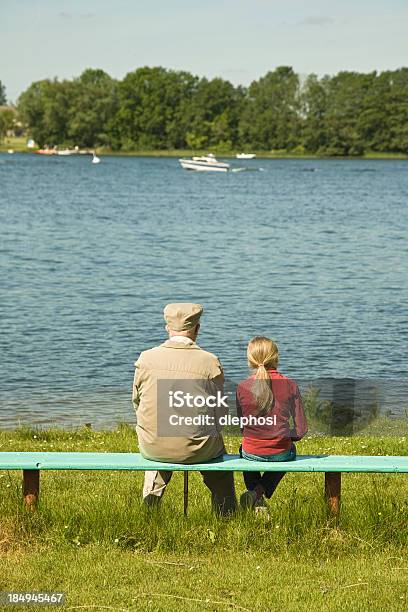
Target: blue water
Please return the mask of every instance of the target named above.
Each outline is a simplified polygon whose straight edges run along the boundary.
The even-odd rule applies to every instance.
[[[316,160],[257,160],[232,163],[249,171],[224,174],[195,174],[181,170],[176,159],[104,157],[97,167],[87,157],[55,158],[17,154],[0,154],[0,427],[6,428],[21,423],[109,426],[118,420],[135,421],[130,398],[134,362],[140,352],[164,340],[162,309],[168,301],[197,301],[205,307],[199,344],[219,355],[228,378],[238,379],[246,374],[245,345],[254,334],[273,336],[280,348],[282,372],[302,380],[328,376],[379,379],[394,390],[403,388],[407,378],[408,161]],[[394,413],[408,407],[405,392],[393,402]]]

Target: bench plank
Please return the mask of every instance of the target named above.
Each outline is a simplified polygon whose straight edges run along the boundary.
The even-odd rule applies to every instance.
[[[43,470],[118,470],[209,471],[217,471],[224,470],[241,472],[246,471],[322,472],[408,473],[408,456],[383,456],[323,455],[319,456],[299,455],[294,461],[284,462],[265,462],[242,459],[237,455],[224,455],[223,458],[199,464],[174,464],[147,460],[138,453],[50,452],[0,452],[0,470],[38,469]]]

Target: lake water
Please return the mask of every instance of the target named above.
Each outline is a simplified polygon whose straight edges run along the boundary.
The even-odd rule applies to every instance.
[[[23,423],[78,425],[89,421],[95,427],[109,427],[119,420],[135,422],[130,396],[134,362],[140,352],[165,340],[162,306],[171,301],[195,301],[205,305],[199,344],[219,355],[228,378],[236,380],[246,375],[246,343],[253,335],[264,334],[276,339],[280,349],[281,371],[301,381],[325,377],[379,380],[383,391],[383,409],[400,416],[407,407],[407,355],[408,161],[318,160],[273,160],[233,161],[234,166],[249,170],[230,174],[183,172],[176,159],[103,157],[101,165],[92,165],[88,157],[55,158],[18,154],[0,154],[0,429]]]

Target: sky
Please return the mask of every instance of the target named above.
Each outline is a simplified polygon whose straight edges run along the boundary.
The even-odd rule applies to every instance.
[[[46,78],[71,78],[80,75],[85,68],[102,68],[113,77],[122,78],[128,72],[142,66],[158,66],[189,71],[200,76],[221,76],[236,84],[247,84],[280,65],[292,66],[299,74],[333,74],[341,70],[366,71],[392,69],[408,65],[408,0],[124,0],[0,0],[0,79],[6,87],[8,98],[13,101],[34,81]]]

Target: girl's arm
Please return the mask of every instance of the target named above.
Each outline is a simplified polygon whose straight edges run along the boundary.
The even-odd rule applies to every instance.
[[[294,427],[290,432],[290,434],[292,441],[298,441],[307,433],[308,429],[307,421],[303,406],[302,398],[298,387],[295,382],[295,387],[294,391],[292,409],[292,415],[294,423]]]

